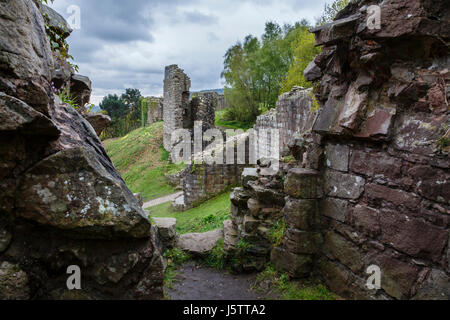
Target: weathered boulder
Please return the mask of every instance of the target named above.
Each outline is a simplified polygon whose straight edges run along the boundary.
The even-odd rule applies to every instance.
[[[128,188],[114,167],[91,124],[76,109],[62,103],[51,91],[50,84],[53,74],[53,58],[45,31],[43,19],[37,7],[37,1],[28,0],[0,1],[0,143],[0,278],[0,299],[159,299],[163,297],[163,281],[165,264],[157,247],[158,237],[137,200]],[[73,265],[80,266],[82,274],[82,290],[71,292],[66,288],[67,268]]]
[[[16,131],[26,135],[41,135],[56,139],[59,136],[60,132],[56,126],[48,117],[34,109],[22,101],[13,97],[7,95],[0,91],[0,132],[9,132]]]
[[[75,102],[78,106],[83,107],[88,103],[89,103],[92,90],[92,82],[88,77],[80,75],[73,75],[70,82],[70,92],[73,96]]]
[[[43,4],[41,4],[39,9],[41,13],[46,21],[48,26],[54,29],[60,35],[65,38],[66,38],[71,34],[73,30],[72,29],[65,19],[57,12],[51,8]]]
[[[0,22],[0,90],[8,95],[18,98],[44,114],[49,115],[48,105],[50,98],[48,94],[50,90],[50,82],[52,78],[53,70],[53,59],[51,49],[45,33],[43,17],[34,3],[28,0],[8,0],[0,3],[0,11],[2,15]]]
[[[105,129],[111,122],[111,118],[107,115],[106,115],[99,113],[89,113],[83,116],[86,118],[86,119],[92,126],[96,132],[99,137],[101,134]]]
[[[17,204],[17,215],[42,224],[73,232],[79,235],[83,234],[86,238],[101,238],[106,239],[116,236],[129,236],[139,238],[150,236],[150,224],[139,204],[132,194],[121,181],[109,174],[97,159],[96,154],[90,150],[81,147],[63,150],[45,159],[26,172],[22,178],[18,192],[18,199],[30,199],[25,202],[20,200]]]
[[[172,248],[175,246],[177,238],[177,229],[176,231],[177,220],[173,218],[152,218],[153,223],[154,221],[154,226],[158,229],[158,233],[163,245],[163,248]]]
[[[176,247],[193,255],[198,256],[205,256],[217,245],[219,241],[223,239],[223,230],[221,229],[216,230],[204,233],[196,233],[186,234],[180,235],[177,241]]]

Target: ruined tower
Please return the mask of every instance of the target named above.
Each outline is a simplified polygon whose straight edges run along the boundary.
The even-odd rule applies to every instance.
[[[165,68],[164,91],[163,116],[164,120],[164,148],[169,151],[172,149],[171,138],[171,133],[178,129],[186,128],[186,124],[192,122],[189,116],[187,118],[186,115],[191,115],[189,102],[190,92],[189,92],[191,84],[190,78],[176,65],[170,65]]]

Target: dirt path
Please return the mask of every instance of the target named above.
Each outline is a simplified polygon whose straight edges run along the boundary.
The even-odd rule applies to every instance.
[[[185,263],[179,270],[179,273],[176,277],[176,281],[172,289],[167,288],[167,293],[171,300],[257,300],[261,300],[265,297],[260,296],[255,292],[250,289],[255,281],[255,275],[233,275],[220,271],[203,267],[196,266],[193,262]]]
[[[183,194],[183,192],[179,192],[174,194],[173,194],[163,197],[144,203],[143,208],[144,209],[145,209],[159,205],[165,203],[173,201],[179,196]]]

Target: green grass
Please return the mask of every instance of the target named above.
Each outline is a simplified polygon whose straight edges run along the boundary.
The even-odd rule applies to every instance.
[[[241,129],[245,131],[246,131],[250,129],[255,125],[253,123],[249,123],[235,120],[226,120],[225,117],[227,110],[225,109],[226,110],[222,110],[216,111],[215,118],[216,116],[216,126],[218,126],[227,129],[231,129],[236,130]]]
[[[174,188],[169,185],[165,178],[165,174],[171,173],[175,173],[183,169],[185,165],[168,164],[169,154],[162,146],[163,140],[163,122],[159,122],[153,124],[148,127],[135,130],[123,137],[104,141],[105,148],[115,166],[122,176],[130,190],[135,193],[141,192],[145,201],[168,195],[175,192]]]
[[[177,270],[179,266],[191,259],[190,255],[186,254],[180,249],[175,248],[173,249],[169,249],[163,254],[167,261],[167,266],[165,274],[164,282],[166,287],[172,289],[174,284],[176,281],[176,277],[178,273]]]
[[[280,246],[283,242],[287,228],[287,226],[286,221],[284,217],[280,218],[275,224],[269,231],[269,235],[271,242],[274,247]]]
[[[298,281],[290,280],[286,274],[279,273],[274,267],[269,265],[266,270],[259,274],[257,278],[257,282],[254,289],[258,290],[262,290],[260,286],[264,281],[269,284],[268,288],[274,288],[275,294],[279,296],[283,300],[334,300],[338,299],[338,296],[331,292],[323,285],[319,283],[311,281],[301,283]]]
[[[151,217],[177,218],[177,230],[179,234],[192,233],[200,233],[222,228],[223,226],[223,221],[230,219],[230,192],[226,192],[201,204],[202,205],[184,212],[176,213],[171,208],[171,203],[167,203],[148,209]]]

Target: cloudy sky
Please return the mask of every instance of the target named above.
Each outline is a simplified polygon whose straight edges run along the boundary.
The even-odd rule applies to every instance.
[[[89,76],[93,82],[92,103],[98,104],[104,95],[111,93],[119,94],[129,87],[140,89],[143,95],[161,96],[163,89],[164,66],[177,63],[190,77],[192,81],[191,91],[224,87],[220,76],[223,66],[223,56],[228,48],[249,34],[260,36],[264,30],[265,22],[271,20],[281,24],[288,23],[292,24],[306,17],[312,24],[323,10],[326,0],[126,0],[55,0],[52,7],[67,19],[72,15],[67,12],[70,5],[77,5],[81,10],[81,29],[75,30],[69,38],[70,50],[80,68],[80,73]]]

